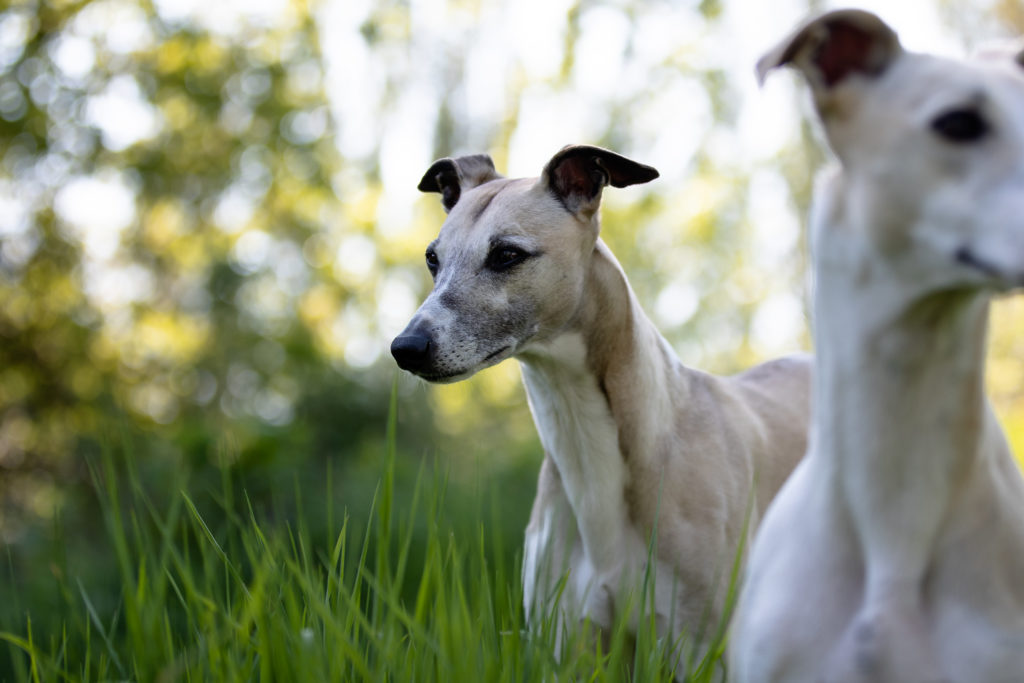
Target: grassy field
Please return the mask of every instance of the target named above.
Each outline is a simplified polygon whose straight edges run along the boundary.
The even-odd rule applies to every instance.
[[[334,509],[336,478],[328,467],[320,482],[324,502],[321,519],[308,517],[300,503],[289,509],[259,509],[226,478],[215,492],[195,485],[186,472],[169,473],[156,489],[144,483],[123,447],[111,448],[91,462],[92,478],[104,528],[100,553],[109,554],[114,576],[82,578],[68,532],[55,528],[47,563],[38,563],[36,579],[49,587],[50,604],[20,604],[16,590],[0,613],[0,681],[435,681],[670,680],[675,644],[656,639],[652,623],[642,623],[635,643],[619,624],[602,650],[586,624],[565,635],[560,652],[554,651],[554,620],[547,614],[527,628],[522,608],[518,542],[503,538],[501,498],[493,483],[453,511],[447,477],[421,466],[409,486],[396,488],[394,404],[386,452],[381,454],[379,481],[365,510]],[[690,681],[721,680],[717,653],[693,669]],[[8,554],[8,586],[22,584]],[[105,581],[116,588],[113,598],[94,588]]]

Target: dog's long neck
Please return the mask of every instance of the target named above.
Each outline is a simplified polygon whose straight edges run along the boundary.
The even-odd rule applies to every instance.
[[[950,505],[973,466],[1001,438],[984,396],[983,366],[988,308],[988,297],[976,292],[938,291],[911,277],[901,277],[891,266],[866,256],[854,265],[861,244],[818,244],[825,257],[816,254],[815,330],[816,334],[815,412],[809,459],[828,472],[821,495],[842,499],[867,561],[868,585],[883,585],[921,578]],[[846,239],[848,226],[837,226],[823,241]]]
[[[587,556],[599,567],[620,563],[630,517],[627,498],[631,474],[649,450],[641,445],[644,438],[657,438],[644,426],[651,423],[671,424],[667,378],[682,371],[663,339],[640,308],[619,265],[604,244],[598,240],[591,264],[583,302],[575,318],[559,336],[519,354],[531,407],[544,448],[555,465],[572,506]]]

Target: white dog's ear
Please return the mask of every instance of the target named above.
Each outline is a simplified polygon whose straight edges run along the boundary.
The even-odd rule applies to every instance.
[[[636,162],[603,148],[583,145],[570,145],[563,148],[549,160],[544,169],[540,180],[571,213],[590,218],[599,206],[602,189],[607,185],[622,187],[648,182],[660,176],[658,171],[652,167]]]
[[[771,69],[786,65],[793,66],[801,71],[814,91],[816,102],[820,107],[830,91],[850,75],[857,74],[871,77],[880,75],[903,51],[895,32],[876,15],[862,10],[838,10],[823,15],[804,25],[763,56],[757,63],[756,71],[759,82],[763,83]]]
[[[446,212],[450,212],[459,200],[462,192],[492,180],[504,177],[497,173],[492,158],[484,153],[454,158],[444,158],[434,162],[424,175],[418,186],[419,190],[425,192],[437,192],[442,194],[442,203]]]

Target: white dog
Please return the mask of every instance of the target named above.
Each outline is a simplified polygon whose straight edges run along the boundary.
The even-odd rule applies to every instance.
[[[983,365],[990,294],[1024,286],[1024,67],[1021,53],[958,61],[903,51],[895,33],[873,14],[849,10],[829,13],[801,28],[758,63],[760,76],[780,65],[794,65],[808,81],[829,142],[839,159],[839,168],[819,189],[812,218],[816,334],[815,411],[808,454],[769,509],[753,547],[745,589],[733,625],[730,669],[734,682],[911,683],[915,682],[1014,683],[1024,682],[1024,484],[984,393]]]
[[[439,160],[426,172],[419,189],[441,193],[449,216],[425,254],[435,288],[391,347],[399,366],[433,382],[457,381],[511,356],[520,360],[531,409],[546,453],[526,538],[523,577],[527,613],[542,612],[555,601],[560,578],[569,572],[560,604],[561,618],[571,623],[587,617],[605,629],[626,612],[628,588],[640,585],[647,564],[649,541],[655,529],[655,618],[660,633],[673,638],[685,632],[695,646],[721,624],[728,577],[752,506],[750,529],[805,450],[809,407],[809,361],[806,357],[777,360],[734,377],[718,378],[683,366],[639,306],[620,267],[599,236],[598,209],[603,188],[648,182],[658,176],[656,170],[597,147],[569,146],[554,155],[539,178],[509,179],[498,176],[489,157],[481,155]]]

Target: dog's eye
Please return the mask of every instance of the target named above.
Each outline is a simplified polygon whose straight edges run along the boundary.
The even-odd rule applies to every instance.
[[[433,249],[428,249],[425,254],[425,258],[428,269],[432,275],[436,275],[439,265],[437,254]]]
[[[942,114],[932,121],[931,127],[936,133],[950,142],[959,143],[973,142],[982,139],[989,131],[989,125],[986,121],[975,109],[956,109]]]
[[[513,267],[527,258],[529,254],[517,248],[508,246],[498,246],[491,250],[487,257],[485,265],[489,269],[495,271],[501,271]]]

